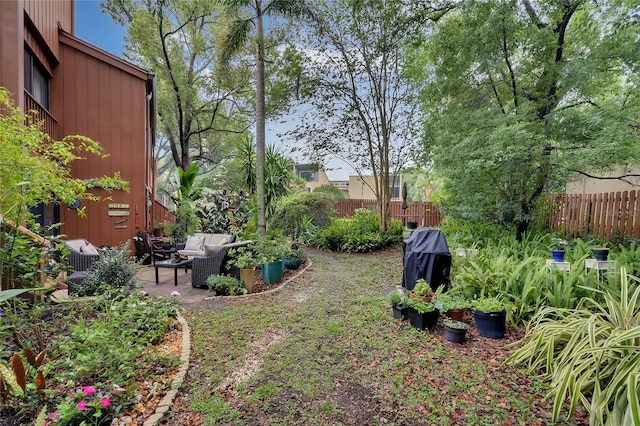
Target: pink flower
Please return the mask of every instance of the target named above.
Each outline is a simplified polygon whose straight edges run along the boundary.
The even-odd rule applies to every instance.
[[[107,407],[111,406],[111,403],[108,397],[103,397],[101,400],[101,404],[103,407]]]
[[[82,387],[84,397],[88,396],[96,392],[96,390],[94,387],[90,386],[84,386],[86,387]]]
[[[113,385],[114,391],[121,392],[126,390],[126,389],[122,387],[117,384],[115,384]]]
[[[180,296],[180,293],[178,291],[174,291],[169,295],[174,296]]]
[[[84,400],[81,400],[77,405],[78,410],[82,411],[86,411],[88,408]]]
[[[141,289],[140,294],[144,296],[148,296],[148,293],[146,291],[142,290]]]

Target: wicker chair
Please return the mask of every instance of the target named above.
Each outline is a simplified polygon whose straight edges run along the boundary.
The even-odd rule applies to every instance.
[[[192,259],[192,288],[207,287],[207,280],[210,275],[230,275],[239,278],[239,269],[230,267],[227,263],[229,259],[228,253],[229,249],[241,247],[249,245],[252,241],[242,241],[223,245],[215,248],[209,256],[197,256]]]
[[[91,244],[86,239],[75,239],[63,242],[70,251],[66,258],[66,262],[70,267],[71,269],[68,273],[68,278],[70,282],[69,290],[69,294],[74,293],[74,287],[82,285],[83,280],[90,274],[90,269],[93,264],[100,256],[99,254],[88,254],[82,252],[82,248]]]

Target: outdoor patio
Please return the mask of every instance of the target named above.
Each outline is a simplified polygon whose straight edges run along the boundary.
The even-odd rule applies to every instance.
[[[187,270],[181,269],[177,271],[178,285],[174,286],[174,270],[167,268],[158,268],[158,284],[155,283],[155,269],[153,265],[146,265],[141,267],[136,277],[141,286],[141,290],[146,292],[152,296],[160,296],[175,297],[179,300],[181,304],[191,304],[200,302],[211,295],[207,289],[203,288],[193,288],[191,284],[191,269]],[[178,292],[179,296],[170,296],[174,292]]]

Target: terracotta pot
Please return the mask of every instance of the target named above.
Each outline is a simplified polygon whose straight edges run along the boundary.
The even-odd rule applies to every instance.
[[[427,303],[431,302],[433,295],[435,295],[435,293],[430,293],[430,295],[426,296],[422,296],[415,294],[414,290],[410,291],[410,296],[415,299]]]
[[[452,319],[453,320],[459,321],[463,321],[464,310],[460,309],[451,309],[447,311],[446,312],[446,316]]]

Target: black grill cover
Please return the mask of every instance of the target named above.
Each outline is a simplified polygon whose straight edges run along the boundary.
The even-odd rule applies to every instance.
[[[449,287],[450,279],[449,281],[451,261],[451,256],[445,236],[441,231],[432,229],[416,229],[402,242],[403,256],[403,286],[409,290],[413,289],[417,280],[421,278],[425,279],[435,292],[437,287],[444,284],[446,289]]]

